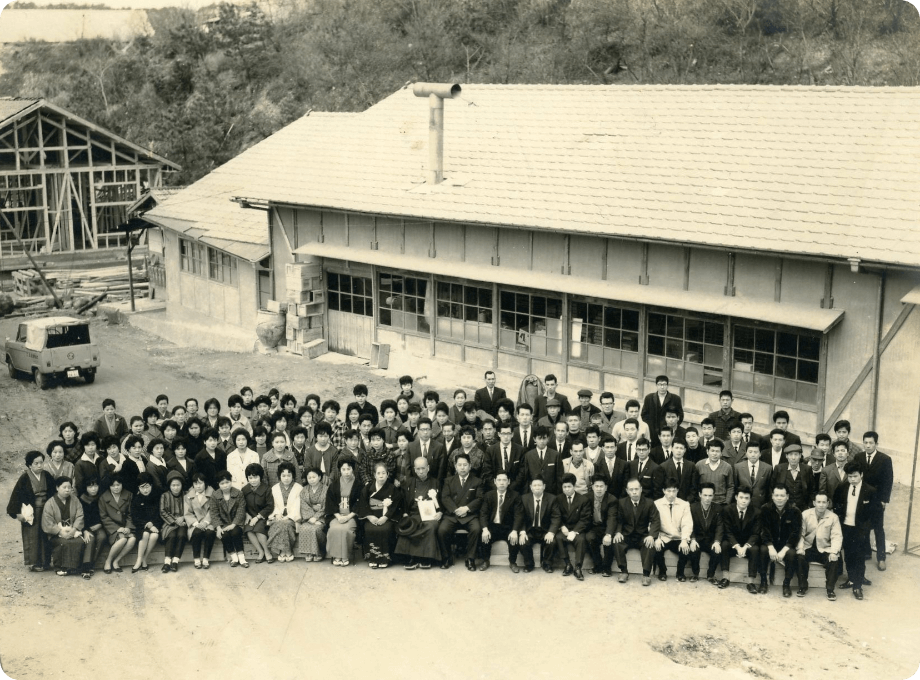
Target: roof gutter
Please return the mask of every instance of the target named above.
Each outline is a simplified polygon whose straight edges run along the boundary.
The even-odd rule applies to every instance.
[[[436,185],[442,182],[444,178],[443,173],[444,99],[451,99],[457,97],[461,92],[461,86],[457,84],[417,83],[413,85],[413,94],[418,97],[427,97],[429,102],[429,163],[426,174],[426,183]]]

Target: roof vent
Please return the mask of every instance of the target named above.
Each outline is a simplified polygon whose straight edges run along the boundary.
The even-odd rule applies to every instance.
[[[457,97],[461,92],[460,84],[416,83],[413,87],[413,93],[418,97],[427,97],[429,102],[429,164],[426,175],[426,183],[434,185],[443,182],[443,147],[444,99]]]

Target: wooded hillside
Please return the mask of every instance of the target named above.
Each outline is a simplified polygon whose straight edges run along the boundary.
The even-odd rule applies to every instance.
[[[9,46],[2,55],[1,96],[43,97],[180,163],[185,169],[170,181],[188,184],[307,111],[362,111],[410,80],[492,83],[611,83],[684,84],[725,83],[827,85],[918,85],[920,81],[920,22],[914,7],[900,0],[289,0],[282,6],[219,6],[217,15],[206,22],[192,11],[176,9],[149,11],[155,35],[124,44],[102,40]]]

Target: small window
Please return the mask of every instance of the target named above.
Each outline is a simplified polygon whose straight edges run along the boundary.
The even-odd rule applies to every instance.
[[[493,321],[492,289],[444,281],[437,281],[437,328],[438,336],[479,344],[492,344]]]
[[[693,384],[719,388],[723,383],[723,361],[724,323],[713,320],[650,312],[648,316],[648,328],[647,332],[648,354],[646,370],[648,375],[666,374],[671,379]]]
[[[821,340],[819,336],[757,327],[735,326],[734,333],[732,386],[734,390],[777,401],[816,404]]]
[[[499,346],[505,349],[521,351],[536,356],[562,359],[562,302],[561,298],[506,291],[500,291],[499,297],[500,319]]]
[[[427,280],[382,272],[379,275],[379,325],[420,333],[430,334],[430,324],[428,320],[429,307],[428,298],[429,293]]]
[[[570,307],[571,344],[569,352],[571,360],[590,364],[601,368],[618,369],[634,373],[638,367],[639,327],[639,311],[584,301],[571,301]]]
[[[345,274],[339,274],[332,272],[327,273],[328,306],[331,311],[338,311],[356,314],[369,317],[373,316],[372,285],[370,278],[357,277]]]

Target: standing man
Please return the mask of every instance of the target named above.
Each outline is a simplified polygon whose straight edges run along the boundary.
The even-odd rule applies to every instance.
[[[839,518],[828,509],[828,499],[826,494],[819,492],[815,497],[815,507],[804,511],[802,515],[802,531],[796,551],[797,555],[799,582],[798,597],[804,597],[808,590],[809,562],[820,562],[825,568],[825,586],[828,600],[837,600],[834,590],[839,573],[840,555],[843,539]]]
[[[477,409],[485,412],[497,419],[497,404],[499,400],[507,398],[506,392],[504,389],[496,387],[496,374],[491,370],[485,372],[484,377],[486,382],[486,386],[477,390],[474,395],[474,402]]]
[[[874,515],[871,529],[875,532],[877,565],[880,571],[884,571],[886,567],[886,542],[884,526],[884,513],[890,500],[893,483],[893,467],[891,457],[877,450],[878,440],[878,432],[870,431],[863,434],[863,444],[866,450],[856,456],[855,460],[863,466],[866,484],[876,489],[876,499],[879,504]]]
[[[623,431],[624,435],[623,439],[617,446],[616,453],[618,457],[628,463],[634,459],[636,454],[636,444],[639,439],[639,422],[633,418],[628,418],[623,425]],[[647,442],[649,438],[644,438]]]
[[[713,503],[714,491],[713,484],[708,482],[700,487],[698,501],[690,505],[691,518],[693,522],[693,531],[691,537],[689,558],[692,574],[690,578],[691,583],[698,581],[700,570],[700,558],[702,552],[706,552],[709,558],[706,577],[709,582],[715,584],[715,572],[720,560],[722,549],[723,532],[722,507]]]
[[[599,399],[600,403],[600,419],[599,428],[603,433],[612,434],[613,427],[619,419],[615,411],[615,398],[612,392],[606,391],[601,394]]]
[[[510,487],[510,478],[508,472],[501,468],[496,468],[497,471],[494,478],[495,489],[485,493],[479,514],[479,519],[482,530],[481,542],[483,561],[479,568],[480,572],[487,570],[490,565],[492,546],[496,541],[507,541],[509,548],[509,567],[514,574],[520,572],[516,562],[518,551],[518,536],[514,529],[522,510],[522,503],[519,494]],[[510,442],[510,426],[508,426],[508,437]]]
[[[553,439],[548,443],[549,447],[557,451],[560,459],[565,459],[571,457],[571,452],[572,440],[569,436],[569,430],[566,423],[559,421],[553,427]]]
[[[431,438],[433,423],[426,417],[421,417],[418,422],[418,438],[411,442],[408,447],[410,454],[410,459],[414,461],[420,457],[425,458],[429,464],[429,475],[442,482],[446,474],[447,468],[447,452],[443,443]]]
[[[734,422],[740,422],[740,414],[732,408],[733,399],[733,395],[731,391],[726,389],[720,392],[719,397],[720,409],[709,414],[709,418],[715,421],[715,437],[725,440],[729,438],[730,430],[729,425]]]
[[[525,454],[522,466],[522,479],[519,485],[523,488],[529,488],[533,480],[540,476],[542,482],[541,490],[545,489],[548,494],[556,494],[560,487],[560,480],[563,473],[561,460],[557,451],[547,447],[549,435],[545,427],[537,427],[534,432],[535,446]]]
[[[774,468],[786,461],[784,449],[785,443],[785,434],[783,430],[776,428],[769,433],[769,437],[766,441],[768,445],[762,449],[762,460]],[[764,445],[762,440],[761,445]]]
[[[839,486],[835,492],[834,511],[840,520],[843,536],[843,547],[848,579],[847,583],[851,584],[854,597],[858,600],[864,599],[862,587],[865,582],[865,562],[870,555],[869,548],[869,533],[875,522],[878,511],[876,489],[865,483],[863,477],[864,469],[861,461],[853,461],[846,464],[845,468],[848,484]]]
[[[483,485],[480,479],[471,474],[470,456],[461,451],[456,456],[454,463],[457,474],[446,479],[440,496],[444,507],[444,515],[438,527],[438,539],[446,556],[440,567],[445,570],[451,566],[453,553],[451,543],[454,533],[462,528],[468,531],[465,554],[465,565],[469,571],[476,571],[475,560],[476,550],[481,530],[479,514],[482,503]]]
[[[510,423],[503,423],[499,425],[498,432],[499,441],[488,448],[485,452],[491,463],[491,470],[495,471],[496,477],[499,472],[505,472],[508,476],[510,487],[516,491],[520,488],[518,484],[521,468],[521,463],[525,453],[522,446],[512,441],[512,427]],[[497,479],[494,484],[497,489]]]
[[[768,464],[761,461],[761,451],[757,442],[749,441],[746,447],[746,460],[735,464],[735,487],[748,486],[751,490],[751,504],[756,508],[761,508],[767,500],[767,496],[772,476],[772,467]]]
[[[538,423],[542,417],[548,415],[547,406],[548,399],[555,399],[559,401],[561,412],[564,415],[569,413],[572,409],[567,396],[557,392],[556,390],[558,383],[556,376],[553,374],[547,374],[544,379],[545,394],[535,398],[535,412],[534,416]]]
[[[638,436],[651,439],[649,427],[646,423],[640,420],[640,403],[634,399],[629,399],[626,405],[626,417],[617,421],[612,428],[611,433],[618,443],[622,442],[625,437],[625,432],[624,428],[628,419],[635,419],[637,426]]]
[[[763,437],[753,431],[754,418],[752,414],[744,412],[740,415],[739,419],[743,426],[743,430],[742,439],[746,448],[748,443],[752,442],[752,441],[760,445],[763,439]]]
[[[546,573],[553,573],[552,561],[554,550],[554,539],[561,526],[561,518],[559,508],[553,495],[545,492],[545,485],[542,476],[538,475],[530,481],[530,492],[522,497],[522,511],[519,515],[515,529],[518,533],[518,540],[524,559],[524,572],[528,573],[534,570],[533,545],[541,545],[541,566]]]
[[[839,420],[834,425],[834,431],[838,441],[845,441],[848,446],[849,461],[854,460],[863,450],[854,442],[850,439],[851,425],[848,420]]]
[[[656,386],[656,392],[646,395],[641,412],[642,420],[648,425],[651,432],[653,445],[657,445],[660,428],[666,424],[664,415],[666,407],[670,406],[677,410],[680,422],[684,419],[684,414],[680,397],[676,394],[669,392],[669,378],[665,375],[660,375],[655,378]]]
[[[833,500],[836,495],[836,489],[842,485],[847,485],[847,476],[845,472],[845,466],[848,461],[848,448],[845,442],[834,442],[832,449],[834,461],[823,469],[819,483],[819,493],[825,494],[829,500],[829,507],[833,510]]]
[[[594,393],[588,389],[582,389],[577,392],[579,406],[572,412],[578,415],[581,421],[581,428],[584,429],[589,425],[593,414],[601,412],[599,408],[591,403],[591,399]]]
[[[799,436],[793,433],[788,431],[790,420],[788,412],[781,410],[773,414],[774,427],[784,432],[785,440],[785,445],[796,444],[801,446],[801,440]]]
[[[629,476],[629,466],[623,459],[616,455],[616,441],[608,435],[603,444],[603,456],[595,466],[595,476],[603,477],[607,485],[607,492],[618,499],[626,495],[625,486]]]
[[[814,489],[814,475],[811,469],[801,465],[802,453],[801,446],[793,444],[785,447],[784,451],[787,462],[779,465],[774,468],[771,485],[783,484],[788,493],[788,501],[801,511],[810,507]]]
[[[796,551],[801,534],[802,524],[801,511],[790,502],[788,490],[783,482],[775,482],[772,486],[772,501],[764,505],[761,515],[761,532],[762,544],[760,548],[760,563],[761,589],[766,588],[768,567],[771,562],[780,562],[784,564],[783,597],[791,597],[791,579],[795,575],[797,566]]]
[[[620,571],[619,582],[626,583],[629,577],[626,556],[629,549],[640,549],[642,564],[642,586],[648,586],[652,583],[650,576],[653,562],[655,542],[660,532],[660,516],[654,502],[642,496],[642,486],[638,479],[633,478],[626,484],[627,497],[619,500],[617,506],[617,515],[616,532],[612,540],[614,546],[617,564]]]
[[[513,432],[513,436],[512,441],[521,446],[525,453],[534,447],[533,432],[533,417],[534,409],[530,404],[522,403],[517,408],[517,416],[518,426]]]
[[[660,467],[649,458],[650,448],[648,440],[640,439],[636,444],[636,457],[628,464],[629,478],[636,478],[642,486],[644,497],[652,501],[662,496],[661,488],[663,481],[661,474]]]
[[[681,582],[685,581],[685,568],[690,551],[690,542],[693,531],[693,521],[688,503],[677,496],[678,484],[676,478],[670,478],[663,483],[663,497],[655,501],[660,519],[660,533],[655,542],[655,561],[660,581],[667,581],[667,568],[665,562],[665,552],[671,551],[677,554],[677,579]]]
[[[724,460],[734,467],[738,463],[746,459],[746,448],[743,439],[743,425],[738,421],[732,421],[727,427],[729,431],[729,439],[726,445],[723,457]]]
[[[585,536],[591,517],[590,510],[591,506],[587,497],[575,492],[576,478],[572,473],[563,474],[561,481],[562,494],[557,497],[557,504],[559,508],[561,525],[559,530],[554,537],[555,546],[554,551],[561,553],[565,565],[562,576],[570,576],[574,574],[577,580],[584,581],[582,566],[586,547]],[[568,550],[568,545],[572,545],[574,549],[574,567],[570,560]]]
[[[714,502],[724,505],[728,504],[734,495],[734,470],[730,465],[721,459],[723,446],[722,440],[714,439],[707,448],[707,458],[698,462],[696,465],[700,483],[707,482],[713,483],[715,492]]]
[[[699,483],[698,472],[695,465],[685,459],[686,445],[683,440],[675,440],[671,446],[672,456],[661,467],[661,474],[664,479],[672,477],[678,482],[678,498],[690,503],[696,500],[697,496]]]

